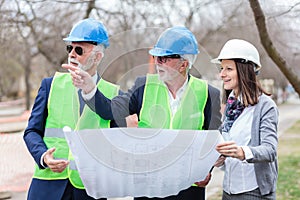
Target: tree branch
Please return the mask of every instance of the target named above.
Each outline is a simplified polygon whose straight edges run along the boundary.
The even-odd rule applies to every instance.
[[[256,24],[259,34],[261,43],[269,56],[289,81],[291,83],[295,90],[299,95],[300,97],[300,82],[296,74],[293,70],[292,68],[288,67],[286,61],[281,57],[279,53],[274,46],[270,37],[266,26],[265,17],[263,12],[258,1],[259,0],[249,0],[251,8],[252,9]]]

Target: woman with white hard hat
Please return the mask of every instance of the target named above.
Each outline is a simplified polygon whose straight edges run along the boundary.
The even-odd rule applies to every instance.
[[[276,199],[276,185],[278,173],[277,156],[277,152],[278,138],[277,134],[278,118],[278,110],[276,105],[268,93],[263,90],[259,83],[257,76],[261,66],[259,54],[256,48],[250,43],[244,40],[237,39],[233,39],[226,42],[217,58],[211,61],[220,64],[220,76],[223,81],[223,87],[228,95],[221,129],[225,142],[218,144],[216,149],[221,155],[215,165],[225,171],[223,183],[223,200],[231,199],[235,200]]]

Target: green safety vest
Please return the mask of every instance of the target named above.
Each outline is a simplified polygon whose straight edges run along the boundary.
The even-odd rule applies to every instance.
[[[142,107],[140,113],[138,127],[149,128],[179,129],[196,130],[202,130],[203,125],[204,121],[204,111],[207,100],[208,94],[208,86],[206,81],[190,76],[187,88],[184,92],[179,106],[175,114],[172,116],[169,100],[168,88],[159,78],[157,74],[148,74],[147,77],[144,91],[143,102]],[[195,183],[191,186],[197,186]]]
[[[35,171],[33,177],[36,178],[46,180],[56,180],[69,178],[69,179],[73,186],[80,189],[85,189],[79,175],[74,160],[64,136],[63,129],[65,126],[69,126],[73,130],[89,129],[108,128],[110,127],[110,121],[101,118],[87,106],[84,106],[82,114],[80,116],[79,99],[77,89],[73,86],[70,74],[57,72],[53,79],[48,99],[48,116],[46,120],[45,132],[43,140],[48,148],[56,147],[56,151],[54,153],[54,158],[70,160],[70,164],[63,172],[59,173],[52,172],[49,168],[41,169],[36,165]],[[112,98],[118,94],[119,87],[102,79],[101,78],[97,85],[98,89],[108,98]]]
[[[179,106],[175,114],[172,116],[169,100],[168,88],[159,78],[157,74],[148,74],[147,77],[144,91],[143,102],[139,117],[140,119],[138,126],[146,128],[153,128],[176,129],[201,130],[204,122],[204,109],[207,101],[208,91],[208,86],[206,81],[198,79],[190,75],[190,79],[188,82],[187,88],[184,92]]]

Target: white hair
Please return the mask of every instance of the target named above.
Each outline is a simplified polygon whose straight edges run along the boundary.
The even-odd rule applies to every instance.
[[[94,45],[93,49],[90,55],[90,56],[89,60],[91,57],[94,63],[95,61],[95,65],[98,66],[101,62],[103,60],[105,48],[103,44],[96,44],[98,45]],[[101,53],[101,55],[102,55],[100,60],[96,59],[96,55],[97,53]]]
[[[103,55],[101,56],[104,57],[104,54],[105,48],[103,44],[98,44],[94,46],[93,51],[95,52],[99,52]]]
[[[185,54],[180,56],[182,57],[182,58],[188,61],[188,65],[189,65],[188,69],[191,69],[192,66],[196,60],[197,56],[197,54]]]

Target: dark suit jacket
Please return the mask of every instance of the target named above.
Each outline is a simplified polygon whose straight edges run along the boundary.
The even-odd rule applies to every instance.
[[[47,148],[43,140],[45,128],[46,119],[48,115],[47,102],[48,104],[48,98],[53,77],[43,79],[36,98],[32,110],[31,115],[29,119],[27,128],[25,130],[23,137],[28,149],[36,163],[41,169],[45,168],[40,164],[40,160],[43,153],[47,151]],[[46,200],[61,199],[62,196],[68,183],[68,179],[62,180],[53,180],[49,181],[45,180],[41,180],[33,178],[28,194],[28,199],[41,199]],[[76,190],[81,198],[85,193],[86,191]],[[115,126],[115,122],[111,122],[111,126]]]
[[[126,127],[125,117],[135,113],[139,116],[142,105],[143,99],[144,90],[146,81],[146,76],[142,77],[138,77],[135,82],[134,86],[126,93],[122,95],[117,96],[111,100],[107,99],[101,92],[97,90],[94,97],[86,103],[90,106],[90,108],[103,118],[112,120],[114,119],[119,127]],[[220,91],[210,85],[208,87],[208,97],[204,112],[204,123],[203,128],[204,130],[213,129],[218,129],[221,124],[220,101]]]

